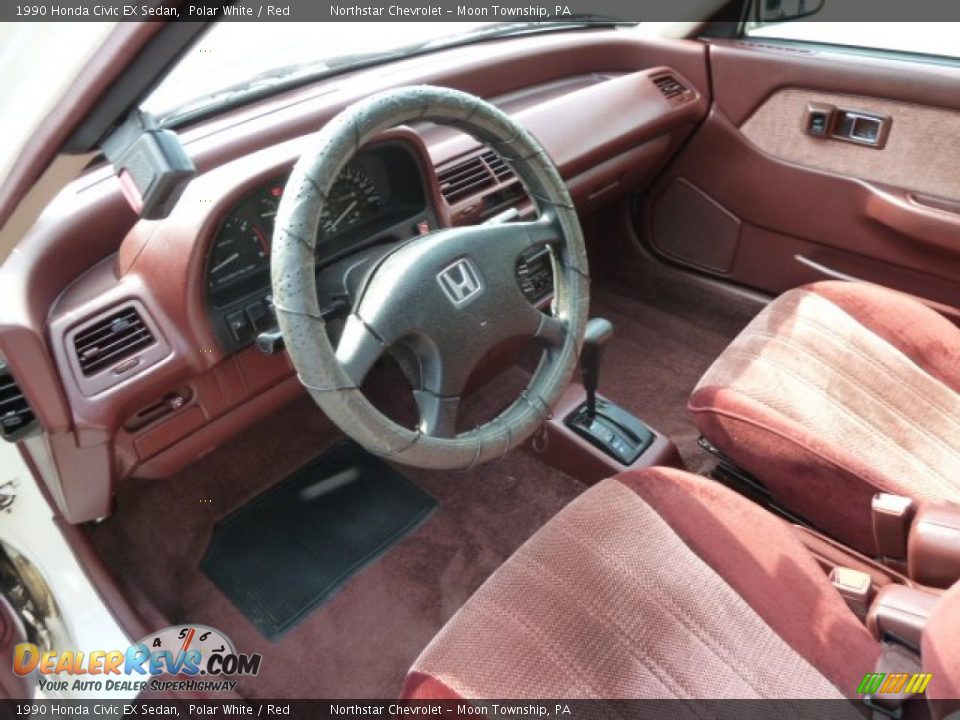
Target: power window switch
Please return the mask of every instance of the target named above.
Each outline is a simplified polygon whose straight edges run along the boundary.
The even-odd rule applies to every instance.
[[[835,106],[819,103],[809,103],[806,109],[804,127],[805,132],[810,135],[816,137],[827,137],[829,134],[835,110]]]

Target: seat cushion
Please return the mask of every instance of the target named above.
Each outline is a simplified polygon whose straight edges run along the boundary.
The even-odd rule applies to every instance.
[[[873,667],[880,649],[832,587],[785,523],[712,481],[675,470],[657,468],[606,480],[584,493],[532,537],[475,594],[434,639],[413,666],[404,690],[404,697],[517,698],[835,698],[853,695],[865,669]]]
[[[902,294],[867,284],[824,282],[786,292],[758,315],[709,368],[691,397],[689,408],[701,433],[736,464],[758,478],[781,504],[864,553],[877,551],[871,529],[870,500],[876,492],[887,492],[934,502],[960,501],[960,330],[936,312]]]

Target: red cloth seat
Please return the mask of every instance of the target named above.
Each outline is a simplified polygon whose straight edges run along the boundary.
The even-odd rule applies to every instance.
[[[689,408],[701,433],[725,455],[764,484],[777,502],[845,543],[867,554],[875,554],[870,508],[871,497],[879,491],[907,496],[919,502],[960,502],[960,330],[941,315],[907,295],[865,283],[823,282],[792,290],[772,302],[741,333],[707,371],[690,398]]]
[[[853,698],[865,673],[873,671],[881,648],[826,579],[825,574],[800,543],[791,526],[716,482],[674,469],[655,468],[615,477],[590,488],[542,528],[473,595],[421,654],[408,675],[403,695],[410,698]],[[850,717],[860,717],[851,704]]]

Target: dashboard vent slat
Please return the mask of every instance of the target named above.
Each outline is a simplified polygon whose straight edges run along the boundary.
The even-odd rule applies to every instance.
[[[5,364],[0,361],[0,435],[7,441],[14,442],[24,437],[36,428],[36,420],[34,412]]]
[[[515,175],[512,169],[507,164],[504,159],[492,151],[487,151],[481,155],[484,161],[493,173],[499,182],[505,182],[513,179]]]
[[[474,156],[441,170],[437,174],[441,192],[447,201],[452,205],[495,184],[494,176],[479,156]]]
[[[452,169],[446,172],[442,178],[442,182],[446,184],[454,184],[475,179],[481,179],[487,176],[486,168],[480,163],[467,166]]]
[[[668,100],[672,100],[683,97],[690,91],[688,87],[680,82],[674,75],[668,74],[654,78],[653,81],[660,91]]]
[[[127,307],[98,320],[77,333],[74,339],[74,347],[81,371],[86,376],[91,376],[154,344],[155,338],[135,307]]]
[[[452,205],[483,192],[515,180],[515,174],[506,162],[493,151],[487,150],[438,170],[437,175],[441,192],[447,201]]]

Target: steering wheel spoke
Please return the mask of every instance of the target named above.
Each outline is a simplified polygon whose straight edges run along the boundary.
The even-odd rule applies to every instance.
[[[336,359],[355,386],[359,387],[375,363],[387,349],[385,344],[358,315],[352,314],[348,317],[336,350]]]
[[[540,313],[540,318],[539,325],[533,335],[535,339],[539,340],[548,347],[555,348],[562,347],[567,338],[567,328],[563,321],[553,315],[544,313]]]
[[[420,415],[419,428],[420,432],[429,436],[443,438],[453,438],[456,433],[456,424],[460,403],[460,396],[442,396],[427,390],[422,389],[413,391]]]

